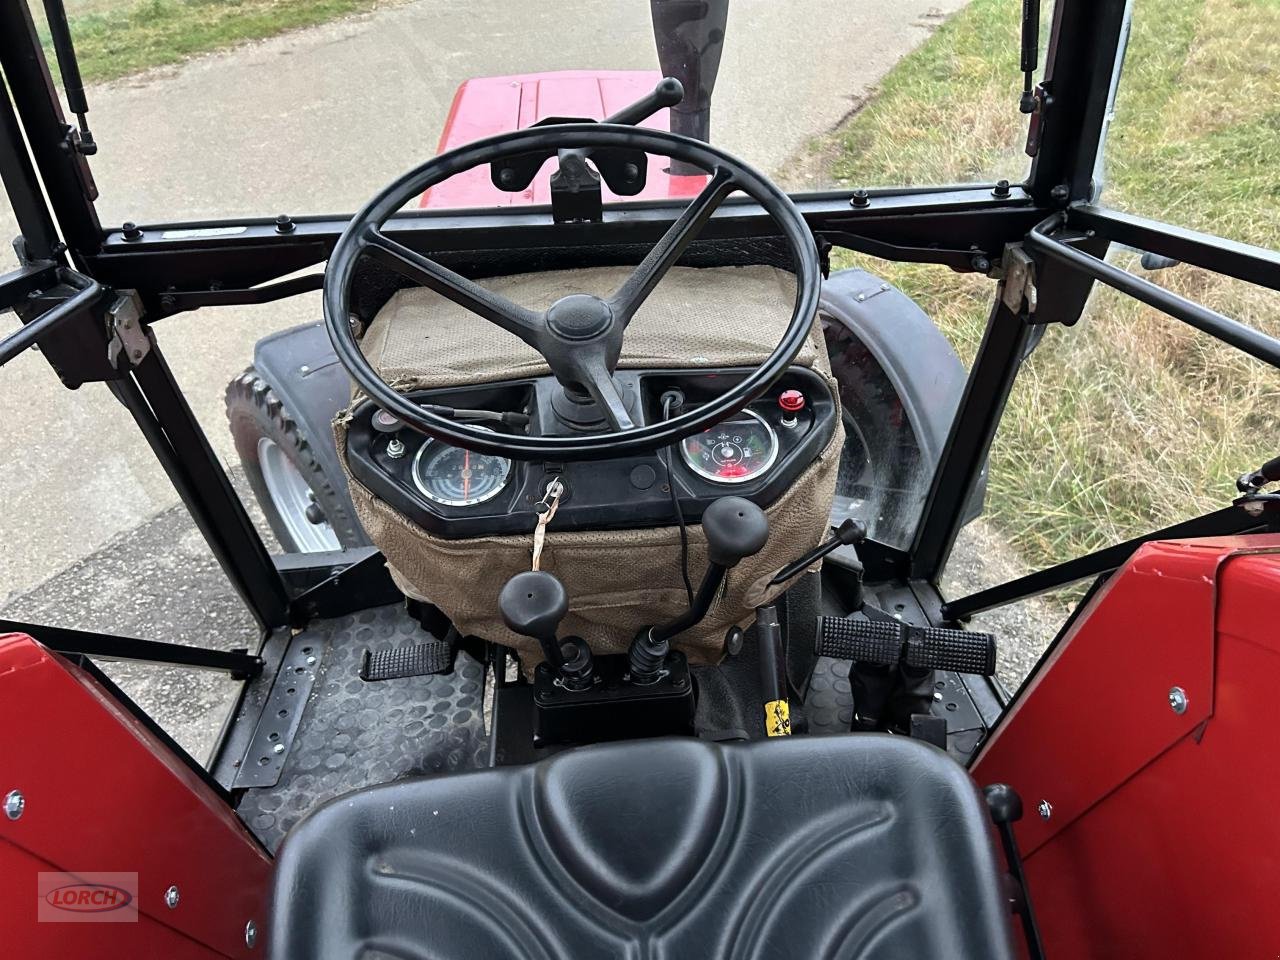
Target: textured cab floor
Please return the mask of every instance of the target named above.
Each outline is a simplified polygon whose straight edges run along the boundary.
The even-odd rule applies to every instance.
[[[277,785],[246,790],[238,807],[242,819],[268,848],[274,851],[290,828],[305,814],[327,800],[358,789],[430,773],[453,772],[486,767],[488,750],[483,715],[483,666],[460,650],[451,675],[364,682],[358,677],[363,650],[377,651],[421,642],[428,637],[400,605],[391,605],[332,620],[316,621],[292,643],[305,643],[319,652],[318,672]],[[847,662],[819,658],[805,702],[811,734],[847,733],[853,712]],[[948,718],[950,752],[965,761],[981,728],[976,712],[955,675],[941,674],[935,712]]]
[[[849,731],[854,709],[853,694],[848,676],[851,664],[847,661],[820,656],[816,662],[805,702],[810,734],[841,734]],[[958,673],[936,672],[935,689],[931,713],[947,720],[947,750],[959,763],[968,764],[986,730],[980,713]]]
[[[854,708],[850,682],[848,678],[849,662],[820,656],[816,661],[804,705],[809,724],[809,731],[813,734],[836,734],[850,732]]]
[[[274,851],[286,833],[301,817],[324,801],[357,789],[429,773],[452,772],[486,766],[487,749],[483,718],[483,666],[460,650],[452,674],[370,682],[358,678],[363,650],[375,651],[423,641],[427,635],[397,604],[327,621],[317,621],[294,641],[303,639],[320,652],[318,672],[278,783],[272,787],[248,789],[237,808],[243,820],[268,848]]]

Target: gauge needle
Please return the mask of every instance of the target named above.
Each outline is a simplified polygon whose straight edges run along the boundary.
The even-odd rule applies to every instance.
[[[469,457],[469,449],[464,452],[464,467],[462,472],[463,484],[463,499],[469,499],[469,482],[470,478]]]

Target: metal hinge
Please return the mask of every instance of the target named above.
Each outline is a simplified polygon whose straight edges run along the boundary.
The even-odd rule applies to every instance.
[[[123,291],[117,297],[107,314],[112,336],[108,344],[108,361],[115,369],[122,369],[123,365],[135,366],[150,352],[151,340],[142,323],[142,310],[141,301],[136,291]]]
[[[91,156],[97,154],[98,146],[86,124],[81,130],[69,124],[64,124],[64,129],[62,146],[64,150],[83,156]]]
[[[1042,141],[1046,114],[1053,104],[1054,100],[1047,83],[1040,83],[1035,89],[1030,101],[1031,111],[1022,111],[1030,113],[1025,148],[1026,155],[1033,158],[1037,156]]]
[[[1021,245],[1008,245],[1005,249],[1001,290],[1001,298],[1005,306],[1015,315],[1024,316],[1029,319],[1035,314],[1037,306],[1037,292],[1035,284],[1035,265],[1033,260],[1026,254]]]

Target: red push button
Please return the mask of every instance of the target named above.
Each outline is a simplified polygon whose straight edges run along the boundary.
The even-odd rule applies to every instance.
[[[780,396],[778,402],[781,409],[788,414],[794,414],[804,409],[806,401],[803,393],[798,390],[792,389],[783,392]]]

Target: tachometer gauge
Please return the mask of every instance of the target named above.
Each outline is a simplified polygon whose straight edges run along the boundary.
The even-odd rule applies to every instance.
[[[760,476],[772,466],[778,455],[778,441],[772,427],[758,415],[749,410],[743,410],[732,418],[681,442],[681,454],[686,465],[697,474],[716,483],[733,484],[742,483]]]
[[[447,506],[469,506],[489,500],[498,494],[506,484],[511,468],[511,460],[479,453],[448,445],[433,439],[425,442],[416,455],[413,465],[413,479],[420,492],[433,502]]]

